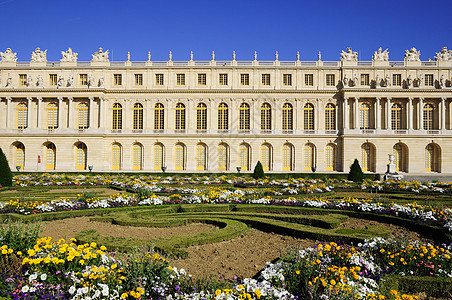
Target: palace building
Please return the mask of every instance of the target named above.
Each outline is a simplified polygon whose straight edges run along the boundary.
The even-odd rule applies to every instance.
[[[130,61],[130,54],[125,62],[109,61],[107,52],[100,48],[89,62],[77,62],[77,54],[70,49],[63,51],[60,62],[47,62],[46,52],[36,48],[28,62],[18,62],[16,54],[10,49],[0,53],[0,145],[9,160],[11,168],[26,171],[76,171],[80,170],[161,172],[162,168],[170,172],[224,172],[251,171],[259,160],[267,172],[347,172],[354,159],[358,159],[365,172],[385,173],[389,154],[394,154],[397,172],[405,174],[452,173],[447,166],[452,164],[452,51],[444,47],[435,55],[435,60],[421,61],[419,51],[414,48],[405,51],[404,61],[390,61],[388,51],[376,50],[371,61],[358,61],[358,54],[349,48],[341,53],[339,61],[322,61],[320,53],[317,61],[300,61],[300,55],[293,61],[279,61],[277,52],[273,61],[259,61],[255,52],[253,61],[239,61],[233,52],[232,60],[217,61],[213,52],[210,61],[194,61],[191,53],[189,61],[173,61],[171,51],[168,61],[152,61],[149,53],[147,61]]]

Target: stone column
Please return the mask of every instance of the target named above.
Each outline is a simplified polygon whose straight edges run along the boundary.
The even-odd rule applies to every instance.
[[[380,130],[381,128],[381,117],[380,106],[380,102],[381,98],[379,97],[377,97],[375,103],[375,125],[376,130]]]
[[[359,125],[358,121],[359,123],[358,114],[359,116],[358,102],[359,98],[357,97],[355,97],[354,106],[354,129],[357,130],[359,129]]]
[[[391,98],[388,97],[387,99],[386,108],[386,129],[389,130],[391,129]]]
[[[94,97],[89,97],[89,111],[88,109],[89,115],[88,114],[89,121],[88,128],[93,128],[93,127],[94,121],[93,123],[94,117],[93,111],[94,109],[94,104],[93,106],[94,101]]]
[[[6,112],[6,127],[4,128],[9,129],[11,126],[10,122],[11,122],[10,118],[10,114],[11,104],[12,98],[10,97],[6,97],[6,105],[7,103]]]
[[[343,128],[345,129],[349,129],[348,112],[348,98],[344,98],[343,103]]]
[[[27,128],[31,128],[31,109],[32,101],[32,97],[27,97]]]
[[[62,97],[58,97],[58,117],[57,115],[58,124],[57,128],[61,129],[62,127],[62,121],[61,123],[62,117],[62,103],[63,99]]]
[[[446,129],[445,114],[445,102],[446,98],[444,97],[442,97],[441,100],[441,125],[440,129],[442,130]]]
[[[104,110],[103,112],[104,106],[105,106],[103,102],[104,102],[104,98],[99,98],[99,116],[99,120],[98,127],[102,129],[104,129]]]
[[[35,98],[37,99],[37,119],[36,128],[39,129],[41,128],[40,124],[41,120],[41,116],[42,102],[42,98],[40,97]]]
[[[68,99],[68,113],[67,128],[70,129],[72,128],[72,104],[73,98],[71,97],[66,98]],[[89,108],[90,110],[92,109],[90,108]]]
[[[423,118],[423,98],[419,98],[419,129],[422,130],[424,129]]]
[[[412,99],[410,96],[408,103],[408,109],[407,107],[408,113],[407,111],[408,117],[408,130],[412,130],[413,128],[413,118],[412,103]]]

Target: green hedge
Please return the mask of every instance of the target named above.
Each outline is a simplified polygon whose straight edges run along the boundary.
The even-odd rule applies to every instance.
[[[395,275],[388,275],[383,278],[382,284],[380,284],[382,292],[383,291],[389,292],[391,290],[396,290],[402,293],[413,294],[425,293],[427,295],[427,299],[434,297],[444,299],[452,299],[452,278],[430,277],[405,276]]]

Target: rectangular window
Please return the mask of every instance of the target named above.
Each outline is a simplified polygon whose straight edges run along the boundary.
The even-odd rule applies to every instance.
[[[326,86],[335,86],[335,74],[326,74]]]
[[[155,84],[157,85],[161,85],[160,86],[164,85],[164,78],[163,74],[155,74],[156,82]]]
[[[305,85],[308,86],[313,86],[313,74],[305,74]]]
[[[434,74],[425,74],[425,86],[432,86],[430,87],[434,86],[433,75]]]
[[[249,84],[249,74],[240,74],[240,85],[244,86],[248,86]]]
[[[19,85],[22,86],[26,86],[27,84],[27,75],[25,74],[19,74]]]
[[[122,84],[122,74],[114,74],[114,85],[117,86],[121,86]]]
[[[292,86],[292,74],[283,74],[283,85],[286,86]]]
[[[57,78],[57,74],[52,74],[48,75],[50,76],[50,86],[56,86],[57,84],[58,79]]]
[[[228,74],[219,74],[219,85],[228,85]]]
[[[143,75],[141,74],[135,74],[135,85],[138,86],[142,86],[143,84]]]
[[[401,86],[402,84],[401,78],[401,74],[393,74],[393,86]]]
[[[205,86],[206,84],[206,74],[202,73],[198,74],[198,85],[200,85]]]
[[[262,74],[262,85],[265,86],[270,86],[270,74]]]
[[[369,74],[362,74],[360,75],[361,79],[361,86],[369,86],[370,84],[369,78]]]
[[[83,86],[87,86],[88,84],[88,78],[87,74],[80,74],[80,85]]]
[[[185,74],[176,74],[177,80],[177,85],[182,86],[186,85],[185,84]]]

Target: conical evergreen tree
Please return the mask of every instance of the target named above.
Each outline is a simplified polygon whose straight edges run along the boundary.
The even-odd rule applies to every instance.
[[[6,157],[1,148],[0,149],[0,185],[4,187],[7,186],[12,186],[12,173],[10,168]]]
[[[262,178],[265,176],[264,171],[262,165],[260,161],[258,161],[254,169],[253,176],[253,178],[257,179]]]
[[[350,168],[350,171],[347,178],[349,181],[358,182],[362,182],[364,178],[364,173],[363,173],[361,168],[357,159],[355,159],[354,162]]]

